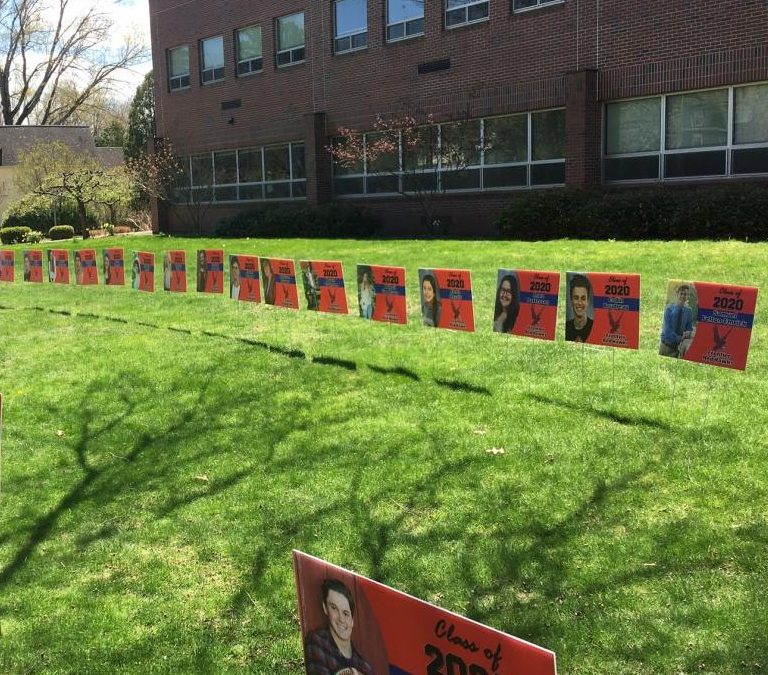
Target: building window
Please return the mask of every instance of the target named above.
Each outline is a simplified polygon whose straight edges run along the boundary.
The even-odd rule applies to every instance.
[[[169,90],[173,91],[188,88],[190,84],[189,47],[186,45],[168,50],[168,66]]]
[[[200,41],[200,51],[201,83],[205,84],[219,81],[224,79],[224,45],[222,36],[218,36]]]
[[[338,54],[365,48],[367,44],[367,0],[335,0],[334,5],[334,52]]]
[[[302,62],[305,60],[305,46],[304,13],[298,13],[277,19],[277,47],[276,60],[278,66],[285,66]]]
[[[178,204],[193,204],[302,199],[306,197],[306,181],[304,143],[298,142],[272,146],[221,151],[189,157],[181,160],[182,172],[172,194],[174,202]]]
[[[261,71],[263,67],[262,48],[262,30],[260,26],[252,26],[236,31],[235,36],[237,71],[237,75],[240,76]]]
[[[768,172],[768,116],[765,112],[768,108],[768,84],[735,87],[733,95],[733,143],[734,147],[731,151],[731,172],[738,175],[764,173]]]
[[[543,6],[554,4],[563,3],[565,0],[513,0],[513,11],[520,11],[537,8]]]
[[[489,15],[489,0],[446,0],[445,9],[445,24],[446,28],[450,28],[477,22],[487,20]]]
[[[565,110],[546,111],[491,118],[471,120],[419,127],[408,143],[399,138],[393,151],[368,155],[368,149],[379,140],[380,133],[366,133],[363,139],[364,157],[353,165],[336,163],[334,167],[334,192],[339,195],[392,194],[437,191],[479,191],[563,184],[565,177]]]
[[[605,181],[657,180],[704,177],[719,177],[768,173],[768,123],[764,112],[768,103],[768,83],[608,103],[605,109],[605,132],[603,170]]]
[[[400,40],[424,34],[424,0],[387,0],[387,41],[393,41]]]

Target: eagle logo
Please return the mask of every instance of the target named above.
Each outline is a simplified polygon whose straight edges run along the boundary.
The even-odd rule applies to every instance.
[[[713,344],[712,351],[720,351],[725,349],[727,343],[727,339],[732,331],[732,327],[726,334],[722,336],[720,334],[717,326],[713,326]]]
[[[531,316],[531,326],[535,326],[538,325],[541,319],[543,308],[537,313],[534,306],[532,305],[530,306]]]
[[[608,312],[608,318],[610,326],[610,333],[616,333],[620,331],[621,325],[621,321],[623,317],[623,311],[618,317],[614,317],[613,313],[610,309]]]

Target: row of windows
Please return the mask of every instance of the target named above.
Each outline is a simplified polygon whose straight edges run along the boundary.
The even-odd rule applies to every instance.
[[[768,173],[768,84],[758,84],[614,102],[605,105],[605,121],[603,173],[605,181],[650,180]]]
[[[392,139],[383,138],[380,132],[366,133],[362,140],[363,156],[353,165],[337,161],[334,166],[334,192],[339,195],[388,194],[427,191],[487,190],[492,189],[564,184],[565,178],[565,110],[558,109],[420,127],[412,134],[399,133]]]
[[[386,132],[370,132],[362,135],[359,154],[353,163],[336,161],[333,168],[333,184],[336,195],[378,195],[425,191],[491,190],[563,184],[565,180],[565,110],[557,109],[431,125],[385,137]],[[768,83],[763,83],[612,102],[605,105],[603,173],[606,182],[768,174]],[[279,145],[214,152],[183,158],[184,173],[173,195],[177,203],[222,202],[304,198],[306,194],[305,150],[302,141]]]
[[[333,52],[338,54],[364,49],[368,43],[367,0],[333,0]],[[306,44],[304,12],[277,18],[274,23],[275,45],[275,63],[278,68],[305,61]],[[386,38],[388,42],[399,41],[424,34],[424,0],[386,0],[387,15]],[[235,31],[234,37],[236,74],[240,76],[261,71],[263,67],[262,40],[262,26],[254,25]],[[224,36],[216,36],[199,41],[200,83],[205,84],[225,79]],[[490,0],[444,0],[444,24],[447,29],[488,20]],[[189,45],[182,45],[167,51],[169,89],[173,91],[190,87]],[[512,0],[513,11],[529,10],[544,5],[563,2],[565,0]]]
[[[275,199],[282,200],[306,197],[305,151],[303,143],[290,143],[281,145],[221,151],[181,158],[182,173],[173,192],[172,198],[175,203],[190,204],[217,202],[256,201]]]

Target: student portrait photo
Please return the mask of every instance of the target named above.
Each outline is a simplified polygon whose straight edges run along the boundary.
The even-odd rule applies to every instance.
[[[76,285],[83,285],[83,273],[81,255],[80,251],[75,251],[74,255],[74,259],[75,281]]]
[[[585,274],[568,272],[566,278],[567,294],[566,301],[566,312],[565,341],[586,343],[593,326],[593,290],[589,280]]]
[[[325,617],[325,626],[309,632],[306,637],[305,644],[306,669],[307,675],[376,675],[372,667],[353,643],[352,634],[356,617],[356,604],[353,596],[347,585],[339,579],[329,578],[322,581],[321,592],[322,611]]]
[[[132,271],[132,288],[137,290],[140,289],[141,279],[141,266],[138,252],[133,252]]]
[[[54,283],[56,279],[56,267],[54,254],[52,249],[47,249],[47,260],[48,274],[49,282]]]
[[[276,281],[270,258],[260,258],[261,274],[262,284],[264,295],[264,301],[266,304],[275,305],[276,301]]]
[[[319,306],[319,298],[320,294],[318,284],[318,279],[316,274],[312,268],[312,263],[309,261],[300,261],[300,266],[302,273],[303,286],[308,310],[317,310]]]
[[[375,304],[375,289],[373,281],[373,273],[371,267],[366,265],[358,265],[358,300],[360,317],[371,320],[373,316]]]
[[[104,285],[107,286],[111,284],[111,270],[110,257],[109,252],[105,249],[103,252],[103,269]]]
[[[695,286],[690,282],[670,281],[668,285],[666,305],[664,310],[660,338],[659,355],[675,358],[683,357],[691,343],[695,334],[696,305],[697,305]]]
[[[240,265],[239,260],[237,256],[230,256],[230,295],[231,299],[238,300],[240,296],[241,288]]]
[[[429,270],[419,270],[422,313],[423,325],[429,327],[438,327],[440,316],[440,304],[439,291],[435,275]]]
[[[503,333],[511,333],[518,315],[520,307],[519,294],[519,282],[516,274],[510,271],[499,270],[499,274],[494,311],[493,324],[493,331]]]
[[[207,273],[206,264],[206,254],[205,250],[198,250],[197,255],[197,292],[205,292],[206,288]]]

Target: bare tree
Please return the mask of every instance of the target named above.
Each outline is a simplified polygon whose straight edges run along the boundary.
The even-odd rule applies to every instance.
[[[49,22],[50,8],[45,0],[0,0],[0,108],[3,125],[24,124],[34,114],[38,124],[65,124],[98,90],[109,90],[120,70],[131,67],[147,58],[147,49],[137,38],[129,37],[119,46],[113,48],[112,20],[94,7],[79,16],[70,8],[69,0],[53,0],[56,18]],[[58,91],[73,80],[79,83],[74,96],[61,96]]]

